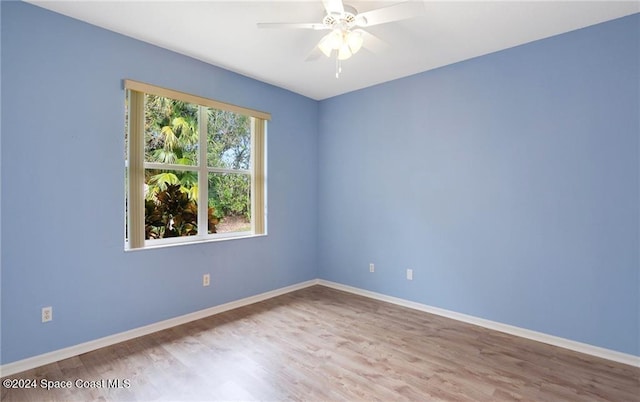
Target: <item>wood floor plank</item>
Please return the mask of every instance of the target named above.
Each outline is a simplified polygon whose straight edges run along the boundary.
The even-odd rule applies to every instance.
[[[640,401],[640,369],[425,313],[320,286],[315,286],[135,339],[21,373],[8,378],[59,381],[111,381],[121,387],[56,389],[2,389],[2,401],[211,401],[220,400],[317,401],[622,401]]]

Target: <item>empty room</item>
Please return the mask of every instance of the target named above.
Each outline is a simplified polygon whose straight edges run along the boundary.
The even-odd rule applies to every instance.
[[[1,40],[0,93],[0,369],[2,401],[370,401],[640,401],[640,3],[636,1],[106,1],[29,1],[0,1]]]

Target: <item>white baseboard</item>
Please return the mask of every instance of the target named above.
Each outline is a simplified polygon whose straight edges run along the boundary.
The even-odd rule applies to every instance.
[[[563,338],[514,326],[451,311],[374,292],[321,279],[317,283],[321,285],[359,295],[378,300],[445,317],[528,339],[567,349],[593,356],[637,367],[640,367],[640,357]]]
[[[0,366],[0,377],[11,375],[95,350],[159,331],[241,307],[315,285],[320,285],[433,314],[476,325],[490,329],[533,340],[640,368],[640,357],[611,350],[550,335],[501,323],[430,306],[362,289],[325,280],[315,279],[252,296],[170,319],[109,336],[14,362]]]
[[[170,328],[237,308],[252,304],[301,289],[318,284],[318,280],[311,280],[245,298],[173,318],[98,339],[14,362],[0,366],[0,377],[11,375],[95,350],[159,331]]]

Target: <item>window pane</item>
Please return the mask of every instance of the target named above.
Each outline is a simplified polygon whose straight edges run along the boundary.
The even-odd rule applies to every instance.
[[[250,175],[246,174],[218,173],[209,173],[208,179],[209,187],[209,197],[208,204],[210,208],[209,219],[210,229],[212,221],[215,225],[217,233],[242,232],[251,230],[251,180]]]
[[[207,148],[207,163],[209,167],[215,167],[219,168],[248,170],[250,166],[251,140],[251,117],[231,112],[209,108],[207,113],[208,117]]]
[[[145,161],[150,162],[189,165],[197,165],[198,147],[198,105],[153,95],[145,95]]]
[[[197,206],[198,184],[198,173],[193,171],[159,170],[145,169],[145,239],[152,239],[189,236],[197,235],[198,229],[198,211]]]

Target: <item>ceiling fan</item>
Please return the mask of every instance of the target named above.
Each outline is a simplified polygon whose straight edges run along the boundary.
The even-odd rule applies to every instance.
[[[406,1],[389,6],[360,13],[353,7],[344,4],[342,0],[322,0],[326,13],[324,17],[320,23],[257,23],[258,28],[287,28],[321,30],[330,30],[331,32],[322,37],[306,59],[315,60],[323,54],[327,57],[336,57],[336,78],[338,78],[341,71],[341,61],[349,58],[356,53],[363,47],[375,52],[380,50],[386,46],[385,42],[363,29],[368,27],[415,17],[424,13],[424,5],[422,1]]]

